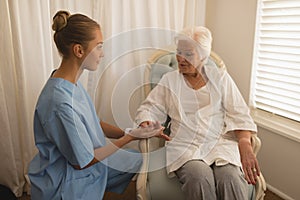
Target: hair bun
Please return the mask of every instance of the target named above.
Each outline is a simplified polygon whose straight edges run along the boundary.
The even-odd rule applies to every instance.
[[[70,15],[71,14],[67,11],[59,11],[54,15],[53,19],[52,30],[56,31],[60,31],[61,30],[67,25],[67,21]]]

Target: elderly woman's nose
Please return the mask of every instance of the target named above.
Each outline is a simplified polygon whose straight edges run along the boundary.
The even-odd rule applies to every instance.
[[[177,54],[176,57],[178,61],[185,61],[186,59],[181,55]]]

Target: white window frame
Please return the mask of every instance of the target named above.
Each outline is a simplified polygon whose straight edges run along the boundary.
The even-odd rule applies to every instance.
[[[256,25],[255,39],[253,56],[252,77],[251,84],[250,101],[249,103],[252,109],[252,115],[256,123],[261,127],[289,138],[294,140],[300,142],[300,121],[290,119],[282,116],[277,113],[272,112],[272,109],[268,111],[268,108],[264,109],[264,106],[257,106],[256,101],[256,84],[259,67],[258,57],[260,54],[259,42],[261,41],[260,34],[261,23],[262,10],[262,6],[264,2],[268,3],[269,2],[275,2],[276,4],[284,1],[286,2],[288,1],[293,3],[297,1],[300,7],[300,0],[276,0],[278,1],[270,0],[258,0],[257,10]],[[300,72],[300,65],[299,70]]]

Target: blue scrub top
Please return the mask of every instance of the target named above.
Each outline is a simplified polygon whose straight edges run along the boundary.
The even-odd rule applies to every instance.
[[[76,170],[70,165],[77,165],[83,167],[90,163],[94,157],[94,149],[105,145],[105,138],[92,102],[89,96],[79,81],[76,85],[62,78],[50,78],[43,89],[37,103],[34,116],[34,128],[35,142],[39,152],[30,163],[29,170],[29,175],[31,183],[31,196],[32,200],[77,199],[87,199],[91,200],[98,199],[102,199],[107,182],[107,171],[106,160],[97,163],[83,170]]]

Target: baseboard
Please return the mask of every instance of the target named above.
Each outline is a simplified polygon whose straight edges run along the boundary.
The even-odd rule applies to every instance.
[[[274,193],[280,197],[286,200],[296,200],[292,198],[287,195],[276,188],[268,184],[267,185],[267,189]]]

